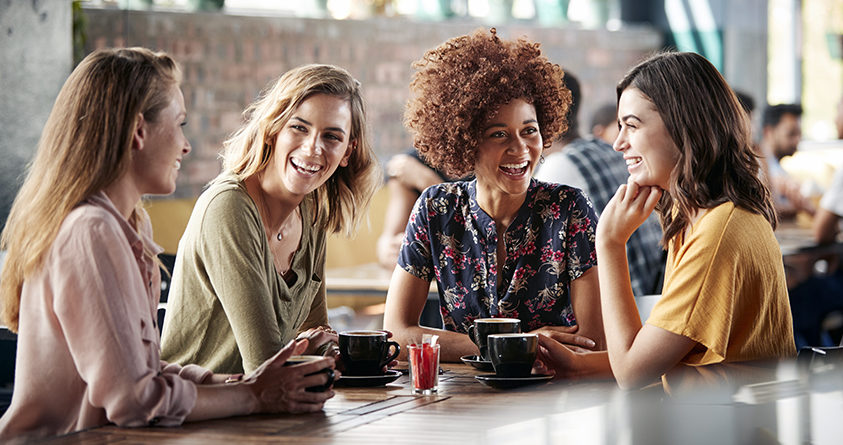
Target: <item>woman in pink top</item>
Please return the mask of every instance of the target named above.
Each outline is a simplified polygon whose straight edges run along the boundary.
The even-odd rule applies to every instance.
[[[178,69],[171,57],[141,48],[98,50],[81,62],[63,86],[47,122],[32,167],[14,203],[0,242],[0,248],[8,250],[0,282],[4,322],[19,335],[15,386],[11,406],[0,421],[0,441],[49,436],[112,423],[122,426],[177,425],[181,422],[261,412],[307,412],[320,410],[333,391],[305,392],[306,387],[325,384],[333,372],[308,375],[335,364],[328,358],[283,368],[284,361],[307,348],[307,340],[292,342],[247,377],[214,374],[193,364],[182,367],[160,361],[156,307],[161,283],[156,255],[161,249],[152,241],[149,220],[140,204],[143,194],[172,194],[182,158],[191,148],[181,129],[187,122]]]

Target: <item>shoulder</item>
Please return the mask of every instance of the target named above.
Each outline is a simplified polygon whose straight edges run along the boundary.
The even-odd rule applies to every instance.
[[[761,215],[736,206],[731,202],[726,202],[711,209],[697,222],[698,226],[691,237],[701,246],[714,246],[711,252],[717,252],[718,255],[742,251],[752,251],[761,246],[767,244],[777,246],[771,224]]]
[[[450,202],[456,202],[469,198],[469,189],[470,185],[469,181],[455,181],[453,182],[448,182],[432,185],[423,191],[419,199],[421,201],[444,199]]]
[[[120,220],[113,214],[106,209],[95,205],[82,204],[72,210],[62,223],[54,242],[54,253],[61,256],[66,254],[78,258],[82,258],[104,247],[110,250],[123,248],[130,249],[129,242]]]
[[[227,179],[223,180],[217,180],[208,187],[200,196],[196,203],[197,208],[209,215],[213,215],[218,218],[222,218],[226,219],[230,218],[239,219],[246,215],[254,213],[255,211],[254,203],[246,191],[242,183],[232,179]]]

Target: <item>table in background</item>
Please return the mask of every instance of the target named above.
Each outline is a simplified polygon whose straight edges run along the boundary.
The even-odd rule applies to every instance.
[[[329,307],[346,306],[350,307],[362,315],[371,315],[382,316],[390,281],[393,271],[385,269],[376,263],[367,263],[357,266],[329,269],[325,270],[326,290]],[[442,326],[441,316],[439,312],[439,299],[435,279],[431,284],[427,300],[420,319],[420,324],[424,326],[438,327]]]
[[[173,428],[119,428],[111,426],[92,429],[47,441],[60,444],[91,443],[200,443],[204,445],[242,443],[460,444],[569,443],[582,444],[737,443],[838,443],[843,431],[843,369],[825,364],[814,373],[800,372],[794,361],[784,361],[767,368],[772,379],[747,385],[733,386],[716,382],[697,391],[668,398],[659,390],[621,391],[610,381],[580,382],[561,382],[507,390],[498,390],[484,386],[473,378],[480,372],[461,364],[445,364],[438,396],[410,396],[408,377],[404,376],[386,387],[366,388],[337,388],[335,397],[325,404],[324,412],[300,415],[257,415],[193,423]]]
[[[826,273],[839,267],[839,259],[843,252],[843,242],[839,239],[831,243],[819,244],[815,241],[811,228],[805,227],[792,222],[782,222],[776,230],[775,234],[780,246],[788,282],[789,289],[813,275]]]

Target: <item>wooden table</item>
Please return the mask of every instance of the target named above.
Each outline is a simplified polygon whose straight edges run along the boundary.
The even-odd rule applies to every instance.
[[[322,413],[301,415],[257,415],[188,424],[173,428],[121,428],[107,426],[56,438],[47,442],[63,444],[92,443],[195,443],[204,445],[245,443],[440,444],[528,444],[703,443],[838,443],[843,431],[843,369],[828,366],[815,373],[800,372],[794,361],[784,361],[771,367],[772,380],[740,385],[716,383],[701,387],[699,391],[667,397],[659,390],[620,391],[612,381],[560,382],[508,390],[487,388],[473,378],[480,372],[461,364],[444,365],[446,372],[440,376],[440,393],[434,396],[410,396],[406,375],[384,388],[337,388],[335,397],[327,402]]]

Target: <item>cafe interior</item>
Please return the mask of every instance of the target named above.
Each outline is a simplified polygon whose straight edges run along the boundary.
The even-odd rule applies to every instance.
[[[658,381],[637,390],[621,389],[612,378],[556,379],[530,372],[508,380],[483,352],[521,339],[517,325],[503,328],[499,322],[475,323],[472,338],[482,352],[455,362],[439,361],[439,345],[406,345],[382,339],[392,361],[403,350],[397,365],[373,378],[340,377],[322,411],[308,414],[253,415],[188,423],[179,426],[127,428],[108,425],[45,439],[50,443],[385,443],[666,444],[678,443],[769,444],[840,443],[843,432],[843,285],[843,246],[837,214],[831,237],[817,238],[817,220],[827,192],[843,185],[833,180],[843,163],[843,0],[283,0],[48,0],[39,2],[6,2],[0,6],[3,45],[0,49],[0,141],[5,167],[0,168],[0,223],[4,224],[57,93],[76,63],[97,48],[138,46],[167,51],[181,66],[184,98],[190,122],[184,131],[193,149],[182,162],[175,194],[144,197],[163,268],[157,326],[165,325],[170,279],[181,240],[199,195],[221,171],[220,152],[224,140],[242,123],[243,111],[273,79],[294,67],[314,62],[344,66],[362,84],[373,148],[383,173],[383,184],[375,194],[363,224],[353,236],[329,235],[325,257],[325,286],[329,324],[339,335],[341,352],[362,340],[348,333],[381,331],[395,259],[379,255],[380,238],[404,233],[387,233],[396,209],[388,182],[408,179],[390,172],[390,160],[412,149],[414,141],[402,122],[414,63],[427,50],[452,37],[494,27],[499,36],[536,40],[549,60],[577,76],[582,94],[577,119],[582,137],[600,138],[599,111],[617,106],[616,84],[633,65],[664,48],[704,55],[734,89],[750,99],[753,141],[766,155],[768,106],[799,103],[795,151],[777,160],[804,204],[781,210],[776,231],[792,307],[811,313],[793,317],[809,334],[794,333],[798,356],[764,363],[689,366],[679,372],[682,385],[671,392]],[[13,398],[17,334],[0,326],[0,415]],[[442,329],[441,293],[433,279],[418,323]],[[661,297],[659,285],[654,291],[634,297],[642,324]],[[425,370],[415,365],[432,352],[436,361]]]

